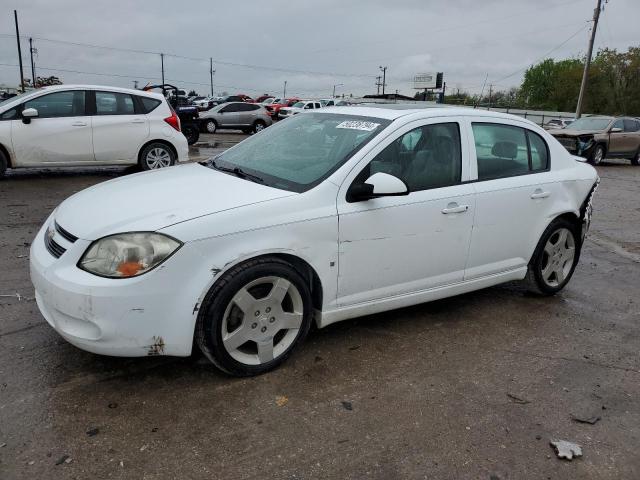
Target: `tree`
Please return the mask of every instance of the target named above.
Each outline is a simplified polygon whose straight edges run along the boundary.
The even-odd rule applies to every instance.
[[[37,88],[45,86],[62,85],[63,83],[58,77],[54,76],[48,77],[36,77],[35,86],[32,82],[31,79],[27,78],[24,79],[25,85],[29,87]]]
[[[192,89],[192,90],[189,91],[187,96],[195,96],[199,95],[195,92],[196,91]]]

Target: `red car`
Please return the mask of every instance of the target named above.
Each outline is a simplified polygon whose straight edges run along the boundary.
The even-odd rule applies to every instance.
[[[265,105],[265,110],[266,108],[268,114],[274,119],[278,119],[278,115],[281,108],[289,107],[298,102],[299,100],[296,96],[291,98],[283,99],[277,99],[273,103],[269,105]]]
[[[274,97],[272,95],[264,94],[255,99],[253,102],[256,103],[261,103],[267,99],[272,98]]]

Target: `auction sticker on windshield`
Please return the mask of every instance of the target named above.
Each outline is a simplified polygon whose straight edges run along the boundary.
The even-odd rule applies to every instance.
[[[348,120],[350,121],[345,121],[337,125],[336,128],[349,129],[353,129],[367,131],[373,131],[381,124],[372,122],[364,121]]]

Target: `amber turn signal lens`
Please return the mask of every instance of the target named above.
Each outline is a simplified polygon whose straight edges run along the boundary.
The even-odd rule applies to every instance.
[[[144,266],[139,262],[123,262],[117,267],[117,271],[124,277],[135,276]]]

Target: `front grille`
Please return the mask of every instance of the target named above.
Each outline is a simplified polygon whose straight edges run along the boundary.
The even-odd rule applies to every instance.
[[[575,138],[565,137],[559,137],[558,140],[566,149],[571,150],[576,150],[576,140]]]
[[[58,258],[67,251],[67,250],[52,239],[46,231],[44,238],[45,246],[50,254],[56,258]]]
[[[58,233],[64,238],[71,243],[74,243],[78,238],[64,229],[56,222],[55,223],[55,228]]]

